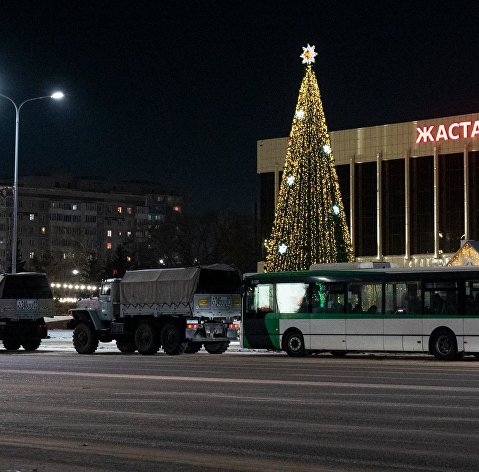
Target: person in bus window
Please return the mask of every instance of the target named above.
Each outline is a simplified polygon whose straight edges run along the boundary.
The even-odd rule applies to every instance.
[[[465,301],[465,313],[468,315],[474,314],[475,310],[475,304],[474,299],[472,295],[467,295]]]
[[[433,303],[432,305],[433,309],[433,313],[441,315],[446,313],[446,304],[444,300],[442,298],[439,293],[435,293],[433,297]]]
[[[362,308],[359,302],[354,306],[354,307],[352,311],[354,313],[362,313]]]

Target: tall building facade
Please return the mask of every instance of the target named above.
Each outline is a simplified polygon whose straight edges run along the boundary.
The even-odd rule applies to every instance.
[[[461,241],[479,239],[479,113],[330,132],[332,148],[352,241],[358,260],[377,260],[390,261],[402,266],[421,266],[444,265],[461,245]],[[257,141],[257,171],[260,176],[260,234],[264,241],[270,235],[288,140],[286,137]]]
[[[31,269],[31,262],[35,257],[40,258],[47,251],[58,257],[74,259],[76,253],[93,254],[99,257],[113,253],[118,246],[134,238],[139,243],[147,238],[149,228],[163,221],[174,221],[182,216],[183,197],[179,195],[166,194],[158,184],[134,183],[109,184],[102,181],[69,177],[25,177],[20,180],[18,191],[18,245],[19,257],[26,262],[25,269]],[[5,185],[0,187],[0,272],[11,270],[12,204],[12,188]]]

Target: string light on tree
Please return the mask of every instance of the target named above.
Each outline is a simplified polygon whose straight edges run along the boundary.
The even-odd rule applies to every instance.
[[[300,56],[306,65],[303,79],[301,84],[288,144],[271,236],[268,240],[265,271],[307,270],[314,263],[340,262],[353,261],[354,257],[337,177],[331,145],[317,80],[311,64],[315,63],[315,47],[308,44]],[[299,119],[301,115],[309,119]],[[298,115],[301,110],[304,114]]]
[[[299,119],[303,119],[305,115],[304,110],[298,109],[300,110],[296,110],[295,114],[295,118],[301,120]]]

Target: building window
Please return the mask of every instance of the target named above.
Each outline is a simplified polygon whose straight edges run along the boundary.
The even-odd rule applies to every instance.
[[[131,237],[131,233],[132,235],[131,231],[128,231],[127,233],[127,237]]]
[[[106,248],[109,250],[113,249],[112,248],[112,244],[113,243],[109,242],[106,244]]]
[[[29,258],[32,259],[33,259],[35,255],[34,252],[35,251],[31,251],[29,254]]]
[[[41,231],[40,229],[41,234],[46,234],[46,227],[45,226],[41,227]]]
[[[132,214],[132,208],[131,207],[127,207],[127,212],[128,214]]]
[[[35,219],[35,214],[31,213],[30,212],[29,217],[30,221],[34,221]]]
[[[112,237],[112,230],[107,230],[107,237]]]
[[[123,210],[121,206],[120,205],[117,209],[118,214],[119,213],[122,213]]]
[[[181,207],[179,206],[174,206],[173,209],[174,212],[181,213]]]
[[[72,210],[76,210],[74,211],[78,210],[78,205],[77,204],[73,204],[72,206]]]

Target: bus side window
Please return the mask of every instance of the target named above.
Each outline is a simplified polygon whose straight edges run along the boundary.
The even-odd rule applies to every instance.
[[[380,313],[382,309],[382,287],[380,283],[366,283],[360,284],[358,283],[348,284],[348,311],[351,313]]]
[[[308,283],[276,283],[276,299],[279,313],[305,313],[309,312],[308,287]]]
[[[312,287],[312,313],[341,313],[345,312],[345,308],[344,304],[345,300],[344,293],[344,284],[331,283],[315,282]]]
[[[389,314],[405,314],[409,313],[418,314],[422,313],[421,306],[421,290],[419,282],[393,282],[385,284],[385,311]]]
[[[247,288],[246,297],[246,306],[249,313],[265,313],[273,311],[273,292],[274,285],[270,284],[259,284],[255,286]]]
[[[426,283],[426,290],[424,294],[424,312],[426,313],[438,315],[458,315],[458,290],[455,282],[439,282],[437,283]]]

